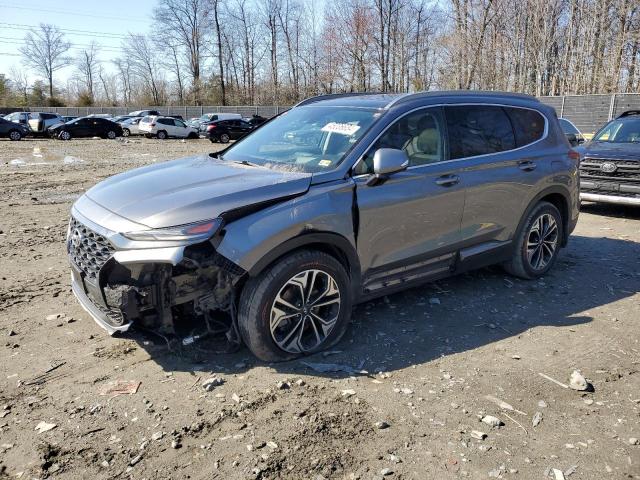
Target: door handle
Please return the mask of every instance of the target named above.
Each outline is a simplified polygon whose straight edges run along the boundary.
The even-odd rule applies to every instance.
[[[536,170],[537,166],[534,162],[530,161],[523,161],[518,163],[519,168],[524,171],[531,171]]]
[[[437,185],[447,187],[452,186],[457,184],[461,181],[460,180],[459,176],[455,175],[444,175],[436,179],[436,183]]]

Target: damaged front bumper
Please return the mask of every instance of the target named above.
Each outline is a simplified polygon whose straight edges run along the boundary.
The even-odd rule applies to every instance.
[[[67,238],[67,251],[72,271],[71,280],[73,292],[81,305],[98,324],[111,335],[126,331],[134,324],[164,335],[177,334],[181,324],[198,317],[202,317],[202,327],[209,329],[209,321],[221,312],[225,317],[230,329],[235,325],[234,293],[245,272],[242,268],[216,253],[212,240],[190,245],[177,245],[152,248],[145,242],[147,248],[118,249],[126,242],[126,247],[139,247],[128,240],[123,240],[120,235],[92,222],[74,208]]]

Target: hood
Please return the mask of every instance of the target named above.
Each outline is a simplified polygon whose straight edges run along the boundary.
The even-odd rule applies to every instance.
[[[153,228],[160,228],[191,223],[217,217],[224,213],[235,209],[304,193],[308,190],[312,175],[307,173],[286,172],[228,162],[203,155],[139,168],[114,176],[98,184],[86,192],[87,197],[111,212],[134,222]]]
[[[640,143],[619,143],[597,142],[592,141],[582,146],[575,148],[583,158],[587,157],[592,158],[613,159],[637,161],[640,162]]]

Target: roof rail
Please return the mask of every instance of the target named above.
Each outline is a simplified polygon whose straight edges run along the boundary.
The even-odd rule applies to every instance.
[[[310,97],[303,100],[296,104],[293,108],[314,103],[320,101],[329,99],[340,98],[355,96],[378,95],[381,93],[379,92],[352,92],[350,93],[343,93],[327,94]]]
[[[448,91],[424,91],[404,94],[399,96],[389,103],[385,108],[388,109],[395,105],[417,99],[438,96],[487,96],[501,98],[507,97],[524,99],[539,102],[537,98],[528,94],[494,91],[468,90],[450,90]]]
[[[617,117],[615,118],[623,118],[629,116],[636,115],[640,115],[640,110],[628,110],[626,111],[625,111]]]

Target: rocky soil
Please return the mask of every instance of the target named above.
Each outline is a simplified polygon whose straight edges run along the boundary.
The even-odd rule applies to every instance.
[[[426,479],[430,478],[581,479],[640,479],[640,209],[585,205],[578,227],[551,274],[536,282],[516,280],[495,266],[357,306],[349,332],[335,350],[299,361],[264,365],[245,349],[229,355],[221,339],[204,340],[176,351],[157,338],[135,333],[116,338],[107,336],[80,307],[71,293],[64,241],[70,205],[89,186],[112,174],[146,164],[215,149],[207,140],[79,140],[68,142],[32,139],[19,142],[0,141],[0,478],[281,479]]]

